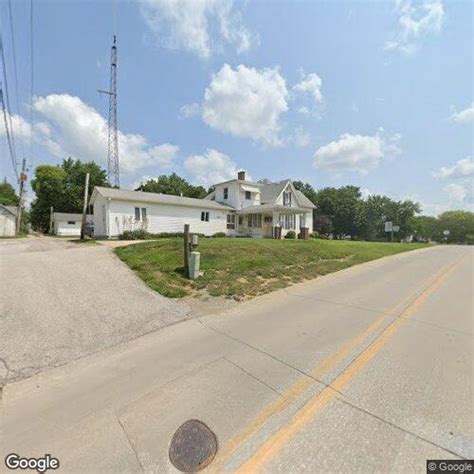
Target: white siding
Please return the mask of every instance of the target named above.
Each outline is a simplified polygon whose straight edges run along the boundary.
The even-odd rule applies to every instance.
[[[68,224],[68,221],[54,221],[54,231],[55,235],[62,236],[80,236],[81,228],[81,220],[76,220],[74,224]]]
[[[106,212],[104,212],[106,209],[106,199],[98,193],[94,201],[93,210],[94,234],[95,237],[103,237],[107,236],[106,219]]]
[[[147,230],[151,233],[176,232],[183,232],[184,224],[190,224],[190,228],[191,232],[201,233],[205,235],[212,235],[218,232],[227,232],[226,225],[227,211],[206,208],[204,199],[202,208],[182,206],[122,201],[114,200],[109,202],[109,214],[110,236],[115,238],[125,230],[130,230],[141,228],[142,224],[135,221],[135,207],[143,208],[147,208]],[[201,212],[209,212],[209,222],[201,221]],[[95,208],[99,200],[96,200],[94,207],[94,217],[95,215]]]
[[[230,182],[217,185],[215,191],[215,201],[227,204],[237,209],[241,209],[249,206],[258,205],[261,203],[260,198],[260,191],[258,187],[249,185],[236,180]],[[245,197],[245,192],[242,188],[242,186],[255,189],[256,192],[251,192],[251,199],[247,200]],[[228,188],[228,198],[224,200],[224,188]]]
[[[16,217],[6,211],[0,210],[0,236],[4,237],[15,236],[16,224]]]

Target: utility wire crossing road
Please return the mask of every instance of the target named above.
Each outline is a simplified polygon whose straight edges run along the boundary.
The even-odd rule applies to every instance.
[[[473,248],[457,246],[439,246],[371,262],[247,302],[224,314],[181,322],[94,355],[7,386],[3,391],[1,455],[14,452],[24,457],[43,456],[46,452],[60,460],[62,472],[176,472],[167,455],[175,430],[189,419],[199,419],[215,433],[219,450],[205,472],[426,472],[426,459],[468,459],[474,457],[473,396]]]

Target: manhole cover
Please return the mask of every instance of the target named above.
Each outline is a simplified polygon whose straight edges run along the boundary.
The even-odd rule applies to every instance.
[[[217,451],[217,440],[215,435],[205,424],[198,420],[188,420],[178,428],[172,438],[169,453],[169,457],[174,466],[181,471],[186,472],[196,472],[201,470],[208,466],[214,458]]]

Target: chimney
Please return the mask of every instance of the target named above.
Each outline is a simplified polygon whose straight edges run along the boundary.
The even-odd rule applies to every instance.
[[[241,181],[245,181],[246,177],[246,173],[243,169],[242,171],[238,171],[237,179]]]

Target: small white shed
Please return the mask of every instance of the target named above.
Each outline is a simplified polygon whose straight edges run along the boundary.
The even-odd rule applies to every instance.
[[[82,214],[70,213],[66,213],[54,212],[52,216],[53,228],[53,234],[60,236],[80,236],[82,219]],[[89,213],[86,217],[86,220],[90,225],[93,221],[93,216]]]
[[[8,237],[15,236],[16,226],[17,207],[13,206],[0,205],[0,237]]]

